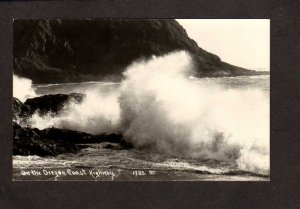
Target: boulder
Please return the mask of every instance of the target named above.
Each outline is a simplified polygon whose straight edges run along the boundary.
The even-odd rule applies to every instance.
[[[127,149],[132,148],[132,145],[128,143],[124,140],[122,135],[118,134],[104,134],[96,136],[86,133],[68,130],[55,128],[49,128],[41,130],[34,128],[22,127],[13,121],[13,155],[28,155],[49,156],[55,156],[60,154],[69,153],[77,153],[81,149],[90,146],[87,144],[107,142],[119,144],[119,149]]]
[[[60,94],[46,95],[38,97],[31,98],[26,100],[23,105],[21,111],[21,115],[24,116],[29,116],[37,112],[41,115],[49,114],[56,115],[70,102],[73,102],[78,104],[82,102],[85,96],[84,94],[76,93],[73,93],[69,94]]]
[[[62,141],[58,141],[50,139],[44,138],[41,136],[41,132],[39,129],[23,128],[17,124],[13,122],[13,155],[37,155],[42,157],[47,156],[54,156],[65,153],[76,153],[81,149],[75,144],[71,143]]]

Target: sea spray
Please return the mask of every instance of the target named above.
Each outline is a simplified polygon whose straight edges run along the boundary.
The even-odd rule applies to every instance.
[[[32,87],[32,82],[31,80],[26,78],[22,78],[18,76],[13,74],[13,96],[17,98],[21,101],[24,102],[27,98],[31,98],[36,96],[35,90]]]
[[[85,132],[93,134],[112,133],[117,132],[119,121],[120,112],[118,100],[119,94],[118,92],[110,92],[110,94],[107,94],[96,89],[85,92],[85,97],[83,102],[79,104],[71,101],[65,104],[63,109],[58,116],[54,116],[49,114],[42,116],[38,113],[33,114],[31,118],[29,118],[28,123],[31,126],[41,129],[44,129],[50,127],[54,127],[67,129]]]
[[[214,159],[234,163],[241,169],[264,174],[269,174],[269,101],[265,94],[260,91],[251,89],[225,89],[213,82],[187,79],[190,72],[193,68],[192,59],[187,52],[176,52],[160,57],[154,57],[150,59],[136,62],[127,68],[124,74],[124,79],[116,90],[104,93],[99,89],[85,91],[87,96],[82,104],[67,104],[62,113],[57,117],[33,115],[30,121],[31,125],[39,128],[54,127],[83,131],[94,134],[98,134],[110,132],[121,132],[127,140],[134,144],[137,149],[149,149],[163,153],[197,159]]]
[[[186,70],[191,68],[191,59],[186,52],[178,52],[162,57],[154,58],[149,61],[137,62],[130,66],[125,73],[125,79],[122,83],[119,103],[120,101],[122,131],[126,138],[138,148],[153,148],[161,152],[195,158],[216,159],[222,161],[236,161],[240,167],[246,170],[259,170],[264,173],[268,172],[269,164],[269,109],[268,102],[263,93],[258,91],[223,89],[213,83],[204,86],[187,79]],[[253,159],[252,155],[259,157]]]

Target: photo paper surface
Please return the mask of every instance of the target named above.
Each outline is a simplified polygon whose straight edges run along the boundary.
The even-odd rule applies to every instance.
[[[48,19],[28,20],[16,19],[13,23],[13,135],[13,180],[66,181],[260,181],[270,181],[270,21],[265,19],[176,19]]]

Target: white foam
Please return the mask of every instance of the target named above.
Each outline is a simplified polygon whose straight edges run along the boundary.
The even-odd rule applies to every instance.
[[[23,102],[28,98],[35,97],[36,95],[35,91],[32,87],[32,82],[31,80],[26,78],[22,78],[16,75],[13,75],[13,96],[17,98],[21,101]]]
[[[261,91],[224,89],[215,84],[206,82],[206,86],[191,82],[185,75],[186,70],[191,68],[191,59],[186,52],[178,52],[162,57],[154,58],[149,61],[135,63],[127,69],[125,74],[126,78],[122,84],[120,98],[122,128],[125,136],[139,148],[152,147],[162,152],[196,158],[212,158],[220,160],[237,160],[240,167],[244,169],[258,169],[264,172],[269,169],[269,104],[268,99]],[[254,162],[247,158],[250,154],[258,156]]]

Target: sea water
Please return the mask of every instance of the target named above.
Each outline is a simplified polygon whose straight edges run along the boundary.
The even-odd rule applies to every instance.
[[[189,56],[185,53],[180,52],[163,57],[154,57],[150,60],[137,62],[128,67],[124,74],[125,79],[121,83],[103,82],[93,82],[58,84],[36,85],[32,86],[36,95],[77,92],[87,94],[82,104],[68,103],[61,114],[57,117],[33,115],[30,125],[41,129],[50,127],[54,127],[86,132],[91,134],[112,133],[122,133],[129,142],[133,144],[135,148],[127,150],[111,149],[106,149],[106,143],[93,144],[76,154],[63,154],[55,157],[13,156],[14,179],[61,180],[268,180],[270,175],[269,156],[269,75],[214,78],[204,78],[186,77],[184,73],[192,68]],[[36,176],[23,172],[32,171],[46,172]],[[64,172],[61,176],[56,172]]]

